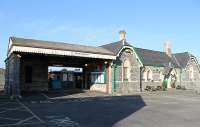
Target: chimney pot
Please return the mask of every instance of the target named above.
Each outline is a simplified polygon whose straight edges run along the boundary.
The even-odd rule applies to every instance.
[[[166,41],[164,44],[164,51],[170,58],[172,56],[171,45],[170,41]]]
[[[120,40],[125,40],[126,38],[126,34],[125,30],[121,30],[120,32],[119,30],[119,34]]]

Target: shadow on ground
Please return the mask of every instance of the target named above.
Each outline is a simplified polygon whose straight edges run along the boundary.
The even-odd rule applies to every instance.
[[[46,92],[43,93],[45,94],[50,98],[64,97],[65,96],[73,95],[85,93],[91,93],[91,91],[88,92],[87,90],[78,89],[64,90],[60,89],[62,90],[54,90]],[[99,93],[98,91],[97,93]]]
[[[69,126],[69,124],[73,126],[96,127],[108,127],[113,126],[118,122],[126,118],[131,115],[134,115],[134,113],[142,108],[146,105],[141,96],[137,95],[133,96],[101,96],[95,97],[73,98],[68,98],[48,100],[51,102],[49,103],[30,103],[23,100],[22,100],[25,105],[27,106],[37,115],[43,120],[46,121],[46,125],[49,126],[58,126],[62,127]]]

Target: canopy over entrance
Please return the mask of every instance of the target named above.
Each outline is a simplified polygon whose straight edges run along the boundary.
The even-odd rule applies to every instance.
[[[27,39],[12,37],[9,40],[8,52],[6,62],[6,90],[8,94],[14,95],[20,95],[21,90],[48,90],[48,66],[57,66],[74,67],[83,68],[83,87],[88,88],[93,87],[90,80],[93,78],[93,85],[96,83],[96,78],[102,77],[103,73],[105,77],[105,82],[101,83],[106,85],[107,81],[106,77],[107,69],[110,65],[110,63],[117,57],[113,53],[103,48],[99,47],[86,46],[82,45],[77,45],[66,43],[55,42]],[[101,88],[105,89],[107,92],[107,86]],[[91,74],[95,75],[92,77]]]
[[[29,39],[18,38],[14,37],[10,37],[9,42],[8,52],[8,56],[9,56],[14,52],[37,53],[40,54],[59,55],[66,56],[73,56],[90,58],[109,59],[115,59],[116,57],[113,53],[103,48],[99,47],[88,46],[71,44],[67,43],[59,42],[54,42],[37,40]]]

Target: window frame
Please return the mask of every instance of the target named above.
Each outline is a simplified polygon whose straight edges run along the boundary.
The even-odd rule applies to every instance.
[[[128,67],[123,67],[123,79],[124,81],[128,81]],[[125,73],[125,71],[126,71],[126,72]]]
[[[91,81],[90,79],[91,83],[96,84],[106,84],[106,77],[107,79],[106,74],[106,65],[103,65],[103,67],[101,71],[98,71],[97,67],[96,69],[93,73],[92,71],[90,76],[91,78]]]
[[[189,71],[189,78],[190,80],[194,80],[194,67],[192,66],[190,66]]]
[[[147,81],[152,81],[153,79],[153,74],[151,70],[149,70],[151,69],[147,70]]]
[[[98,84],[105,84],[106,82],[105,76],[105,72],[91,72],[91,83]]]
[[[122,68],[123,68],[122,75],[123,78],[122,78],[123,81],[129,81],[130,80],[130,61],[128,59],[126,59],[123,61],[123,67]],[[126,72],[125,72],[126,69]],[[126,74],[125,74],[126,73]]]

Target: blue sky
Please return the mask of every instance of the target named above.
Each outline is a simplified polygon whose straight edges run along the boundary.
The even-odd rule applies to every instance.
[[[9,36],[13,36],[38,39],[46,40],[59,41],[96,46],[120,40],[119,39],[118,31],[124,29],[127,33],[127,39],[133,46],[163,51],[163,44],[165,40],[170,40],[172,45],[172,52],[181,52],[188,51],[195,55],[199,60],[200,56],[200,0],[118,0],[53,0],[1,0],[0,3],[0,67],[4,67],[4,61],[6,56],[8,40]]]

